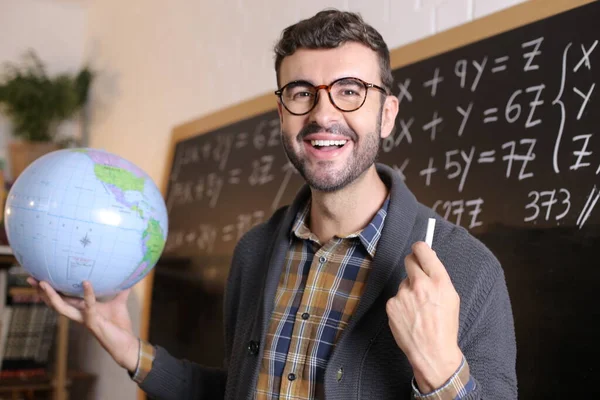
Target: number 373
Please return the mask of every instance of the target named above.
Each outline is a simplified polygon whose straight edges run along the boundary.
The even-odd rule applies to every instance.
[[[571,207],[570,194],[567,189],[562,188],[557,191],[556,189],[547,191],[530,191],[527,197],[533,200],[525,206],[525,210],[531,210],[530,215],[526,216],[524,220],[526,222],[531,222],[539,218],[541,212],[545,209],[545,220],[548,221],[552,215],[555,215],[555,220],[558,221],[565,217],[568,213]]]

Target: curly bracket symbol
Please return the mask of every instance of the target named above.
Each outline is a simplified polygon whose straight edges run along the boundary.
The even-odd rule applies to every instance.
[[[557,174],[560,172],[558,164],[558,153],[563,133],[566,115],[565,107],[564,103],[561,99],[563,94],[566,80],[566,64],[568,51],[572,44],[573,43],[569,43],[565,48],[563,55],[562,66],[561,86],[558,95],[552,104],[554,105],[559,104],[561,108],[561,120],[559,130],[555,144],[553,156],[553,162],[554,170]]]

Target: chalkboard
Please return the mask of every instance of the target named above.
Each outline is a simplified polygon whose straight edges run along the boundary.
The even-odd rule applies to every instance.
[[[434,208],[443,217],[470,230],[494,252],[504,267],[513,307],[517,337],[520,399],[553,398],[581,393],[600,393],[595,381],[597,373],[600,303],[595,295],[600,285],[600,269],[593,250],[600,245],[600,149],[597,77],[600,70],[599,28],[600,4],[586,1],[534,1],[392,52],[393,75],[400,108],[394,133],[382,141],[379,162],[393,166],[421,202]],[[219,366],[222,358],[221,300],[233,248],[242,234],[271,215],[276,208],[290,202],[303,181],[288,163],[279,140],[279,124],[274,95],[266,95],[252,103],[179,127],[175,133],[166,191],[171,231],[164,256],[155,271],[150,333],[150,339],[171,349],[176,355]],[[164,318],[179,313],[181,322],[165,329]]]

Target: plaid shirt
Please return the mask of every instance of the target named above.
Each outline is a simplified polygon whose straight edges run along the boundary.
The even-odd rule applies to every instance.
[[[324,375],[327,362],[340,334],[347,325],[357,306],[364,289],[387,213],[389,198],[364,230],[344,237],[335,237],[323,245],[306,225],[310,207],[310,200],[298,215],[293,225],[289,249],[276,293],[275,304],[266,338],[264,354],[261,362],[257,386],[253,397],[258,400],[284,399],[295,400],[324,399]],[[445,385],[433,393],[425,395],[420,394],[413,381],[413,398],[444,400],[449,399],[461,399],[474,388],[467,364],[464,359],[459,369]]]
[[[261,364],[255,398],[260,400],[267,399],[324,399],[323,380],[327,361],[340,334],[347,325],[361,297],[367,278],[386,214],[389,201],[386,201],[368,226],[363,230],[343,238],[335,237],[323,245],[306,225],[310,207],[309,201],[293,224],[290,245],[276,295],[275,304],[266,338],[264,355]]]
[[[347,325],[361,297],[387,213],[388,199],[367,227],[361,231],[342,238],[335,237],[323,246],[307,227],[306,221],[310,208],[310,203],[298,215],[292,229],[290,245],[276,295],[275,306],[267,335],[264,355],[261,363],[258,382],[254,395],[255,399],[262,400],[280,399],[293,400],[324,399],[323,381],[326,364],[340,334]],[[413,398],[432,400],[462,400],[476,387],[464,358],[456,373],[440,388],[431,393],[421,394],[413,381]],[[140,385],[151,370],[155,355],[155,347],[144,341],[140,341],[138,367],[129,376]]]

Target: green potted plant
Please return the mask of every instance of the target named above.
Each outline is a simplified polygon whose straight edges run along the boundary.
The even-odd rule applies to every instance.
[[[23,63],[19,64],[9,62],[5,63],[0,80],[0,112],[7,116],[13,122],[13,140],[9,144],[12,177],[15,179],[32,161],[46,153],[57,149],[66,145],[57,140],[57,128],[60,123],[73,117],[82,110],[88,99],[89,88],[93,79],[93,73],[87,66],[74,75],[64,73],[51,77],[47,74],[45,65],[32,49],[25,53]]]

